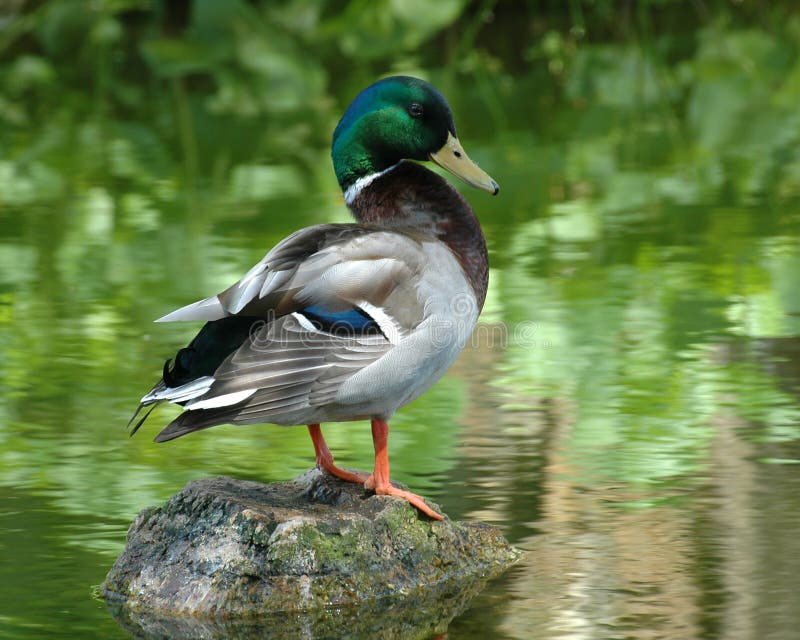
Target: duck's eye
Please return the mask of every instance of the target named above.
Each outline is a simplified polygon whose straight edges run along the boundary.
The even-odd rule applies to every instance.
[[[414,118],[418,118],[422,117],[423,113],[423,106],[420,104],[415,102],[410,104],[407,109],[409,114]]]

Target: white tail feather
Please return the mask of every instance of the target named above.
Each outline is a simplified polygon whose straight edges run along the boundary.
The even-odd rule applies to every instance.
[[[156,401],[165,400],[171,402],[183,402],[202,395],[208,391],[215,379],[210,376],[204,376],[183,385],[176,387],[168,387],[159,391],[149,393],[141,399],[141,403],[148,403]]]

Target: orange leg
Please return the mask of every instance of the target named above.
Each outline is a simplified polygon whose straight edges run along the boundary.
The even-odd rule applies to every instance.
[[[319,424],[309,424],[308,428],[315,450],[317,466],[322,470],[334,476],[346,481],[363,484],[367,478],[363,474],[359,474],[344,470],[334,465],[334,459],[325,441]]]
[[[374,473],[366,480],[365,485],[366,489],[374,490],[377,495],[389,495],[404,499],[412,505],[430,517],[437,520],[443,520],[443,516],[429,507],[421,496],[395,487],[390,483],[390,472],[388,454],[388,422],[372,418],[372,430],[375,452],[375,460]]]

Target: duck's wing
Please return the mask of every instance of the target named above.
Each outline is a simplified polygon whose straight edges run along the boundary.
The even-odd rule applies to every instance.
[[[372,230],[354,225],[325,225],[304,230],[282,242],[237,284],[214,298],[178,310],[184,317],[169,316],[165,319],[210,319],[189,346],[179,352],[171,369],[166,365],[163,379],[141,400],[144,406],[166,400],[183,405],[187,410],[157,436],[158,441],[169,440],[193,431],[226,422],[245,423],[260,422],[301,423],[311,419],[319,408],[334,401],[341,386],[356,373],[385,356],[422,321],[425,311],[416,290],[417,278],[424,267],[425,253],[422,241],[404,233]]]
[[[393,255],[391,244],[397,234],[377,231],[357,224],[328,224],[309,227],[294,233],[279,243],[238,282],[219,294],[188,305],[159,318],[156,322],[188,321],[212,321],[231,316],[277,317],[302,307],[305,302],[326,300],[336,307],[339,294],[345,301],[357,294],[367,300],[382,292],[368,290],[372,275],[378,272],[382,276],[375,281],[381,286],[391,279],[395,270],[404,268],[402,256]],[[355,291],[347,292],[347,286],[350,281],[356,283]],[[348,305],[338,304],[342,309]]]
[[[392,345],[384,336],[366,334],[346,336],[342,330],[333,335],[309,326],[303,313],[295,312],[256,329],[252,337],[231,354],[203,384],[206,389],[203,393],[183,403],[186,410],[157,435],[156,441],[170,440],[194,431],[225,423],[243,424],[269,422],[295,424],[319,421],[313,418],[319,409],[334,400],[341,384],[354,374],[390,352]]]

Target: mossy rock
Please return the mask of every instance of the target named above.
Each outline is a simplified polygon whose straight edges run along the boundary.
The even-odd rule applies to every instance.
[[[240,637],[292,637],[293,621],[305,629],[333,624],[341,631],[344,620],[375,633],[377,624],[386,631],[373,637],[418,637],[391,630],[385,615],[387,601],[401,610],[411,606],[418,623],[420,615],[430,617],[429,624],[414,624],[416,631],[427,627],[429,633],[458,613],[486,582],[512,564],[520,555],[495,528],[479,523],[429,520],[401,499],[371,495],[358,485],[341,481],[314,469],[289,482],[262,484],[223,477],[193,481],[161,507],[143,509],[129,530],[126,545],[100,589],[124,626],[150,637],[167,636],[179,637],[227,635],[237,636],[233,627],[246,629],[248,619],[270,617],[280,624],[268,626],[272,634]]]

